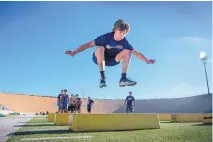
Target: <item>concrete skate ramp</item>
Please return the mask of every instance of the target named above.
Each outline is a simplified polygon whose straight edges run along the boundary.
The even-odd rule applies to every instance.
[[[56,106],[57,98],[55,97],[48,97],[38,96],[34,96],[23,94],[12,94],[0,93],[0,104],[4,105],[6,107],[15,112],[22,112],[29,113],[33,112],[34,113],[45,112],[47,111],[51,113],[55,113],[57,110],[57,104]],[[92,108],[92,113],[111,113],[123,106],[123,101],[119,100],[100,100],[94,99],[94,105]],[[82,99],[82,103],[83,101],[81,112],[83,113],[87,113],[87,99]]]
[[[27,113],[34,112],[45,112],[47,111],[52,112],[56,112],[57,108],[52,104],[57,100],[55,98],[47,97],[42,97],[26,95],[10,94],[0,93],[0,104],[1,104],[6,107],[15,112],[23,112]]]
[[[180,113],[205,113],[209,111],[209,108],[212,108],[212,94],[209,95],[207,94],[203,95],[196,96],[181,98],[163,99],[157,99],[141,100],[137,100],[136,105],[134,112],[137,113],[161,113],[165,114]],[[123,113],[125,110],[124,106],[120,108],[113,112],[116,113]]]
[[[134,111],[136,113],[160,113],[164,114],[181,113],[205,113],[209,112],[210,108],[212,108],[212,94],[210,95],[202,95],[190,97],[183,98],[165,99],[151,99],[137,100],[136,105],[136,107]],[[32,113],[45,112],[47,111],[51,113],[55,113],[57,110],[56,101],[57,103],[57,98],[55,97],[32,96],[28,95],[12,94],[0,93],[0,104],[6,107],[12,111],[17,112]],[[92,108],[92,113],[103,113],[101,114],[110,113],[124,113],[125,111],[124,105],[124,100],[100,100],[94,99],[94,105]],[[83,99],[82,109],[81,113],[87,113],[87,99]]]

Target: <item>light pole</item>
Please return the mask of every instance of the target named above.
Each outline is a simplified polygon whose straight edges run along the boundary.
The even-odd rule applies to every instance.
[[[200,58],[203,63],[205,71],[206,81],[208,92],[208,94],[210,94],[209,89],[208,80],[206,68],[207,61],[208,57],[207,57],[205,52],[201,52],[200,54]]]

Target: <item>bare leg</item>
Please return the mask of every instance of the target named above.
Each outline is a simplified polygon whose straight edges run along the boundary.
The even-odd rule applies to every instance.
[[[126,73],[127,73],[131,58],[131,51],[129,50],[124,49],[124,50],[119,53],[116,57],[115,59],[117,63],[118,62],[122,60],[123,60],[122,65],[122,75],[120,81],[120,87],[127,86],[132,86],[137,84],[136,82],[126,78]]]
[[[105,78],[106,80],[105,73],[105,59],[104,54],[105,48],[102,46],[101,46],[97,48],[95,52],[95,57],[96,55],[98,65],[100,70],[101,78],[100,85],[99,86],[100,88],[108,86],[106,85],[106,81]]]
[[[115,59],[117,63],[118,62],[121,61],[123,58],[122,67],[122,73],[126,73],[128,71],[129,63],[130,65],[131,55],[131,51],[129,50],[124,49],[124,50],[119,53],[116,57]]]
[[[105,50],[103,46],[101,46],[97,48],[95,52],[95,57],[96,55],[98,66],[99,64],[100,71],[105,71],[105,65],[104,56],[104,52]]]
[[[60,113],[60,105],[58,105],[58,113]]]

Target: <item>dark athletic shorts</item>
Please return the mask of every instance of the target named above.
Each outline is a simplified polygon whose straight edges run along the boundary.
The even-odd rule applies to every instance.
[[[133,112],[133,106],[131,105],[127,105],[126,108],[126,113],[131,112]]]
[[[112,56],[108,57],[110,56],[105,56],[105,65],[108,66],[114,66],[119,64],[121,62],[116,62],[115,57],[116,56]],[[98,65],[96,55],[95,57],[95,52],[93,52],[93,62]]]
[[[81,109],[81,104],[75,104],[75,109],[76,111],[80,111]]]
[[[62,111],[67,111],[67,105],[63,105],[62,103],[61,108]]]
[[[71,103],[68,107],[68,111],[74,112],[73,111],[75,110],[75,106],[72,104]]]
[[[91,112],[91,106],[87,106],[87,111],[90,112]]]

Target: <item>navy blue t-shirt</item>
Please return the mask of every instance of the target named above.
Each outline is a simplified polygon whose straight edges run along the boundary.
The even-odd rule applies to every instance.
[[[63,94],[59,94],[57,98],[60,99],[60,96]]]
[[[61,97],[62,97],[61,104],[63,105],[67,105],[68,104],[68,100],[69,96],[66,94],[62,94]]]
[[[60,103],[60,98],[62,94],[60,94],[57,96],[58,102],[59,105]]]
[[[130,50],[132,51],[133,49],[132,44],[131,46],[126,38],[121,39],[123,40],[118,41],[114,40],[114,32],[109,32],[111,33],[107,33],[98,37],[93,41],[95,41],[95,45],[98,46],[104,46],[105,48],[105,56],[115,56],[124,49]]]
[[[136,100],[135,99],[133,96],[128,96],[126,97],[127,105],[132,105],[132,102]]]
[[[94,102],[92,99],[89,99],[88,102],[87,106],[88,104],[88,107],[91,107]]]

